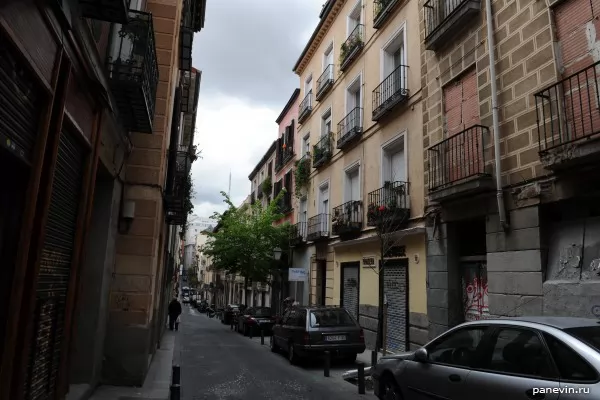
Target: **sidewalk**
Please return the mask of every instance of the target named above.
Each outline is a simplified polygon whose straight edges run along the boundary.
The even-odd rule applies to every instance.
[[[161,347],[157,350],[152,359],[148,373],[142,387],[101,386],[96,389],[89,400],[132,400],[136,399],[153,400],[169,400],[172,369],[176,333],[167,330],[164,334],[161,343]]]

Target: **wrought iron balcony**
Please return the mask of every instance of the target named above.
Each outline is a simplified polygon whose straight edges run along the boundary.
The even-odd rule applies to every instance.
[[[338,235],[343,240],[351,239],[360,235],[363,225],[363,215],[362,202],[355,200],[353,201],[349,201],[337,207],[333,208],[332,223],[332,231],[333,235]]]
[[[469,21],[480,12],[481,5],[480,0],[427,0],[424,5],[425,17],[425,45],[427,50],[437,50],[449,42],[458,33],[467,26]]]
[[[187,219],[186,202],[191,191],[191,183],[189,175],[192,162],[192,154],[189,148],[181,145],[180,148],[171,150],[168,174],[164,197],[165,203],[166,220],[168,225],[184,225]]]
[[[343,44],[341,45],[340,58],[340,69],[343,73],[358,56],[364,46],[364,25],[359,24],[350,34]]]
[[[293,247],[306,243],[307,231],[307,222],[299,222],[291,226],[290,233],[290,246]]]
[[[302,101],[299,106],[298,121],[300,123],[304,122],[306,119],[310,114],[312,110],[312,90],[310,90]]]
[[[367,226],[376,226],[381,229],[383,233],[391,232],[403,228],[408,222],[410,216],[410,212],[408,192],[408,182],[396,181],[394,182],[385,182],[384,186],[368,194]]]
[[[82,17],[102,21],[123,24],[127,24],[128,20],[128,11],[130,0],[79,0],[79,6]]]
[[[353,142],[361,136],[363,131],[362,117],[363,113],[363,108],[356,107],[347,114],[338,124],[337,148],[341,149]]]
[[[373,26],[375,30],[381,28],[388,19],[392,12],[394,8],[399,2],[399,0],[374,0],[373,15]]]
[[[596,62],[588,67],[565,78],[553,85],[535,94],[537,117],[537,124],[540,160],[545,167],[551,169],[557,169],[569,167],[579,164],[598,163],[600,151],[600,144],[597,140],[600,136],[600,86],[598,81],[600,74],[600,62]]]
[[[486,126],[475,125],[436,144],[428,149],[429,164],[428,169],[428,177],[429,195],[432,200],[439,201],[487,190],[491,187],[491,175],[485,170],[485,154],[484,149],[485,137],[489,137],[489,130]]]
[[[392,110],[399,104],[404,102],[408,99],[407,78],[408,67],[404,65],[400,65],[389,75],[384,79],[378,87],[373,90],[372,120],[377,121]]]
[[[191,71],[192,65],[192,51],[194,32],[192,28],[184,26],[182,26],[180,30],[180,44],[179,59],[179,66],[180,70],[185,71]]]
[[[136,132],[152,133],[152,125],[155,109],[155,102],[158,80],[158,69],[152,15],[148,13],[129,10],[129,24],[120,26],[117,39],[112,43],[107,62],[108,75],[110,80],[110,86],[116,100],[119,115],[126,129]]]
[[[330,64],[326,66],[322,74],[317,81],[317,87],[316,100],[319,101],[326,95],[333,86],[334,80],[334,64]]]
[[[307,240],[313,242],[330,238],[329,237],[329,214],[322,213],[312,217],[308,219],[307,226]]]
[[[294,150],[292,145],[285,145],[285,147],[281,149],[277,156],[275,164],[275,171],[277,172],[281,170],[289,161],[293,159],[294,155]]]
[[[315,169],[319,168],[331,159],[332,155],[332,134],[328,133],[321,138],[317,144],[313,146],[313,160],[312,164]]]

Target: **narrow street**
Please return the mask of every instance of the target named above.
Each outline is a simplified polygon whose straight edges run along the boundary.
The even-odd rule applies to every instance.
[[[269,338],[265,338],[265,345],[261,346],[256,340],[251,340],[230,329],[215,318],[211,319],[191,308],[184,306],[181,325],[176,340],[174,362],[181,366],[181,382],[182,400],[220,399],[261,400],[275,399],[306,400],[366,399],[375,397],[371,395],[358,395],[356,387],[335,377],[325,378],[322,371],[306,370],[300,367],[290,365],[286,358],[280,354],[274,354],[268,349]]]

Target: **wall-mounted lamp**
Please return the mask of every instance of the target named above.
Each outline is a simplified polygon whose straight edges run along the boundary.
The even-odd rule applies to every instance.
[[[131,200],[123,200],[121,207],[121,210],[118,227],[119,233],[124,234],[128,233],[132,223],[135,217],[135,201]]]

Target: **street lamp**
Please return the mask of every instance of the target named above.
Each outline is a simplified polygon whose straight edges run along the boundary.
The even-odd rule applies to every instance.
[[[274,260],[279,261],[281,258],[282,252],[281,248],[277,247],[273,249],[273,256]]]

